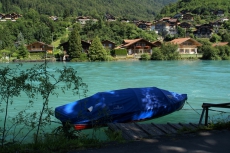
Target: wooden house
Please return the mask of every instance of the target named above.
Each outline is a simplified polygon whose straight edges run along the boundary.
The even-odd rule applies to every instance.
[[[115,43],[111,41],[107,40],[105,40],[101,42],[104,47],[110,49],[111,50],[115,48]]]
[[[213,32],[213,28],[211,24],[202,24],[204,25],[200,25],[196,26],[196,28],[197,30],[193,32],[194,36],[195,36],[199,38],[210,38]]]
[[[174,39],[171,41],[170,42],[170,43],[175,44],[179,45],[178,46],[178,50],[180,54],[197,54],[197,50],[199,46],[201,46],[203,45],[194,39],[190,38],[177,38],[179,39]]]
[[[135,39],[123,40],[122,44],[118,47],[116,48],[123,48],[127,50],[127,55],[137,55],[146,53],[151,54],[152,54],[152,49],[153,47],[157,47],[157,46],[150,42],[144,39],[140,38],[139,39]]]
[[[95,23],[99,20],[95,19],[94,19],[90,17],[80,16],[76,18],[76,22],[82,24],[80,25],[85,25],[87,21],[91,21]]]
[[[42,42],[37,41],[37,42],[32,43],[28,45],[26,45],[27,50],[31,53],[37,53],[41,52],[48,53],[53,53],[53,46],[51,45],[46,44]]]
[[[82,48],[82,53],[88,53],[89,48],[91,44],[92,43],[88,42],[82,40],[81,42]],[[62,49],[67,52],[69,49],[69,44],[70,43],[66,42],[59,45],[64,48]]]
[[[188,13],[187,13],[183,15],[182,20],[189,21],[193,21],[194,19],[192,14]]]

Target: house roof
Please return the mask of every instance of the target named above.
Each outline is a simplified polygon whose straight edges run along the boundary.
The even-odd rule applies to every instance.
[[[144,41],[148,44],[152,46],[158,47],[156,45],[142,38],[138,38],[140,39],[131,39],[133,40],[127,39],[123,40],[123,41],[122,45],[121,45],[117,47],[116,48],[116,49],[121,48],[125,48],[131,45],[140,41]]]
[[[28,46],[38,43],[38,44],[45,45],[49,47],[54,47],[52,45],[46,44],[43,42],[37,41],[35,42],[34,42],[30,44],[26,45]]]
[[[169,42],[180,45],[181,44],[186,41],[190,40],[194,42],[197,46],[202,46],[202,44],[195,40],[191,38],[177,38],[179,39],[174,39],[171,41]]]
[[[105,40],[103,41],[102,42],[102,43],[107,42],[111,42],[109,43],[115,44],[115,43],[109,40]]]
[[[212,44],[213,47],[218,46],[223,46],[228,45],[228,42],[220,42]]]

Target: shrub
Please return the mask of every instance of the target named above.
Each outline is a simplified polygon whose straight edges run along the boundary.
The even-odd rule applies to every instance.
[[[141,55],[141,60],[150,60],[151,58],[152,57],[148,54],[145,53]]]

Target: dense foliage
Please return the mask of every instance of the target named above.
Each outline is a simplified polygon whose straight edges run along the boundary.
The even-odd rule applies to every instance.
[[[27,0],[0,0],[0,12],[5,13],[9,13],[14,12],[22,14],[26,13],[31,8],[35,10],[40,14],[53,15],[61,17],[88,15],[90,16],[97,17],[109,13],[117,17],[132,19],[153,19],[154,16],[160,12],[160,10],[163,6],[176,1],[177,0],[128,0],[124,1],[118,0],[83,0],[85,1],[79,0],[31,0],[33,1]]]
[[[90,46],[89,51],[89,57],[90,61],[105,61],[106,59],[106,57],[107,53],[105,49],[101,43],[101,41],[99,37],[95,37]]]
[[[71,32],[69,38],[68,42],[69,46],[69,48],[67,52],[71,59],[72,58],[79,58],[82,51],[81,39],[78,29],[77,25],[76,27],[75,25]]]
[[[199,17],[195,19],[204,19],[207,21],[215,19],[216,18],[211,17],[210,15],[214,14],[215,11],[222,10],[225,12],[225,15],[229,15],[228,14],[230,10],[229,6],[230,4],[230,0],[207,0],[180,0],[176,3],[171,3],[171,4],[164,7],[161,11],[158,17],[158,18],[164,16],[174,16],[174,15],[183,11],[192,12],[190,13],[195,14],[199,15]]]
[[[111,22],[100,21],[102,22],[92,23],[94,22],[87,22],[85,26],[82,29],[80,34],[83,40],[91,40],[95,38],[97,36],[102,40],[108,40],[112,41],[116,44],[119,45],[125,39],[131,39],[142,38],[151,41],[155,41],[157,38],[157,34],[153,31],[146,31],[139,28],[134,24],[132,23],[127,23],[115,21]]]
[[[153,49],[153,52],[151,56],[152,60],[178,60],[179,58],[178,46],[174,44],[169,43],[165,43],[159,48],[157,48],[157,47]]]

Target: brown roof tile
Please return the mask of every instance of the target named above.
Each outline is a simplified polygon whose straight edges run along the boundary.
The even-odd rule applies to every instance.
[[[213,47],[218,46],[223,46],[228,45],[228,42],[220,42],[212,44]]]

